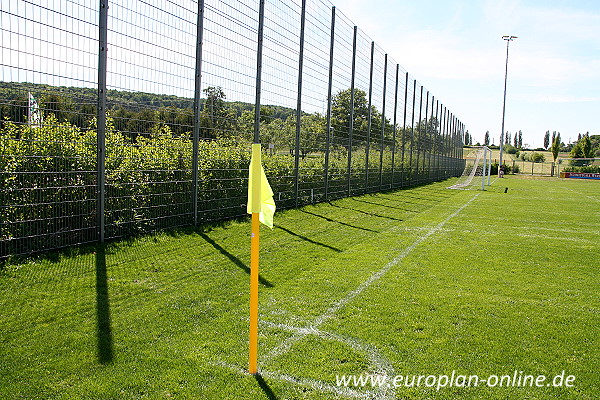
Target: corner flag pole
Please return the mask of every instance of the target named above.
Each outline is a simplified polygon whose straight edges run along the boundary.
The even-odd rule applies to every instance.
[[[253,374],[257,373],[258,333],[258,294],[259,272],[260,227],[260,222],[259,218],[261,209],[261,186],[259,183],[261,180],[261,148],[260,144],[253,144],[252,149],[251,178],[254,183],[252,193],[252,208],[251,237],[250,294],[250,316],[249,339],[249,373]]]
[[[261,162],[261,145],[257,143],[252,145],[252,156],[249,169],[248,196],[247,212],[252,215],[251,242],[250,300],[249,372],[253,374],[257,373],[258,324],[258,299],[259,263],[260,222],[272,229],[274,225],[273,220],[276,207],[273,197],[273,192],[268,181]]]
[[[252,215],[251,238],[250,307],[249,348],[249,373],[254,375],[258,373],[257,365],[258,343],[258,293],[259,271],[260,216],[262,196],[261,193],[262,165],[261,161],[260,130],[260,104],[263,42],[264,12],[265,0],[260,0],[259,5],[259,13],[257,47],[257,60],[254,129],[254,138],[252,148],[252,160],[250,170],[249,192],[252,181],[252,191],[249,195],[248,202],[252,201],[249,211]]]

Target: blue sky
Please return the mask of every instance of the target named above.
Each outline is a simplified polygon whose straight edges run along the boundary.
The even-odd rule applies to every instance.
[[[502,35],[519,36],[510,46],[506,121],[505,131],[523,131],[523,142],[531,147],[541,147],[545,131],[559,131],[564,141],[575,140],[580,133],[600,134],[600,0],[592,0],[331,0],[339,12],[337,59],[348,79],[347,56],[352,24],[356,24],[364,35],[359,63],[362,88],[366,89],[368,44],[371,40],[437,98],[465,125],[476,141],[482,141],[487,130],[498,144],[501,129],[506,45]],[[94,41],[96,16],[93,8],[59,0],[41,14],[31,4],[14,0],[3,4],[0,9],[13,12],[4,21],[2,56],[13,66],[0,68],[0,80],[32,82],[71,86],[95,86],[97,60]],[[186,14],[190,21],[180,26],[177,18],[166,18],[161,25],[147,29],[148,19],[137,28],[119,23],[118,18],[130,18],[130,14],[147,15],[152,6],[138,2],[124,2],[122,7],[115,3],[111,9],[111,22],[109,62],[109,88],[192,96],[195,46],[195,17],[191,11]],[[228,1],[210,1],[204,46],[203,85],[223,86],[230,100],[253,101],[255,34],[251,28],[255,23],[257,0],[247,0],[231,6]],[[299,1],[285,3],[274,0],[269,3],[268,11],[282,18],[270,18],[267,34],[277,38],[277,43],[267,43],[263,102],[294,107],[296,103],[296,57]],[[305,51],[314,61],[306,64],[304,99],[308,112],[324,110],[328,63],[314,64],[315,60],[326,60],[328,56],[329,4],[310,1],[324,34],[315,33]],[[220,27],[223,15],[233,15],[250,22],[242,28]],[[51,13],[75,14],[66,26],[80,34],[66,36],[62,29],[63,19]],[[348,87],[349,81],[341,79],[333,92]],[[43,23],[33,23],[31,19],[16,20],[15,15],[40,19]],[[59,23],[55,30],[47,26],[47,20]],[[140,36],[147,41],[131,42],[131,36]],[[374,101],[379,109],[381,99],[375,96]],[[165,3],[170,9],[177,3]]]
[[[562,141],[576,140],[578,133],[600,134],[600,2],[580,0],[565,1],[557,0],[422,0],[418,1],[398,0],[345,0],[334,4],[412,75],[443,101],[464,123],[476,141],[482,141],[486,130],[498,141],[501,129],[506,45],[502,35],[515,35],[519,38],[510,43],[505,131],[523,131],[523,142],[533,147],[542,146],[544,133],[548,130],[561,132]]]

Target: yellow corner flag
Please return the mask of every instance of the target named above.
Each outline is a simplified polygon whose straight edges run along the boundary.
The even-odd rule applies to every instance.
[[[252,154],[249,171],[249,178],[247,212],[252,215],[251,251],[250,264],[250,296],[249,341],[249,373],[254,374],[258,373],[257,359],[258,349],[258,292],[259,274],[260,222],[273,229],[273,218],[276,207],[273,198],[273,193],[267,180],[261,161],[261,144],[252,144]]]
[[[261,144],[252,144],[252,154],[249,171],[248,197],[247,210],[247,214],[258,213],[260,222],[273,229],[273,218],[276,207],[273,197],[273,193],[266,176],[261,161]]]

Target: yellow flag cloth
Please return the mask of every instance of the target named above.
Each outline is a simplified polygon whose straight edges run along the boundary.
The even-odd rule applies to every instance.
[[[252,156],[249,171],[248,198],[247,209],[247,214],[258,213],[260,222],[273,229],[273,218],[276,207],[273,197],[273,193],[266,176],[261,161],[261,144],[252,144]]]

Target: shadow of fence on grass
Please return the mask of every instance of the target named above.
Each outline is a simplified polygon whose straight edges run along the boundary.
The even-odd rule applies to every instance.
[[[324,219],[329,222],[333,222],[338,224],[352,228],[366,231],[375,233],[379,233],[378,231],[367,228],[362,227],[353,225],[343,222],[332,219],[323,215],[322,215],[308,211],[304,209],[299,209],[301,212],[315,216]]]
[[[389,219],[392,220],[401,221],[403,220],[395,217],[387,216],[371,212],[369,212],[362,210],[354,208],[332,203],[331,205],[334,207],[350,210],[359,213],[367,215],[376,217]]]
[[[352,198],[350,199],[356,202],[366,203],[366,204],[395,209],[407,212],[416,212],[416,211],[405,207],[401,207],[394,205],[384,204],[379,202],[369,201],[363,199],[357,198]]]
[[[278,228],[290,234],[310,243],[312,243],[319,246],[327,248],[336,252],[342,252],[342,250],[324,243],[317,241],[314,240],[307,237],[294,232],[290,230],[279,225],[276,225],[276,228]]]
[[[208,243],[225,256],[234,264],[243,270],[248,274],[250,274],[250,267],[248,266],[238,258],[234,255],[229,252],[224,248],[217,243],[211,238],[203,232],[198,232],[199,237],[200,236]],[[266,287],[270,288],[274,286],[273,284],[264,278],[259,275],[259,283]]]
[[[97,338],[98,360],[101,364],[106,364],[111,362],[113,358],[113,341],[111,328],[110,311],[106,262],[105,249],[104,245],[98,245],[96,252],[96,302],[97,324]]]

